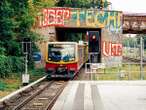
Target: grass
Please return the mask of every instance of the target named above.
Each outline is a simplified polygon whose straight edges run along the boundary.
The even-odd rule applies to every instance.
[[[43,68],[39,68],[41,69],[36,69],[29,71],[30,75],[30,79],[31,77],[30,82],[32,82],[42,77],[46,74],[45,71],[45,69]]]
[[[10,76],[9,77],[4,79],[0,78],[0,98],[2,98],[2,97],[7,95],[12,92],[18,89],[22,86],[21,78],[21,74],[16,73],[12,73],[14,74],[10,74],[12,75]],[[42,69],[37,69],[31,70],[29,71],[30,77],[30,82],[33,82],[38,79],[44,76],[45,74],[44,68],[40,68]]]
[[[13,78],[12,76],[8,78],[4,79],[0,79],[0,98],[2,98],[2,97],[7,95],[12,92],[18,89],[19,89],[20,85],[21,87],[21,82],[20,78],[17,77],[17,74],[15,78],[13,74]]]
[[[120,67],[110,67],[103,69],[98,69],[94,75],[93,73],[93,79],[96,80],[140,80],[140,65],[136,64],[130,64],[132,65],[125,64]],[[143,71],[144,78],[146,81],[146,66],[144,66]]]

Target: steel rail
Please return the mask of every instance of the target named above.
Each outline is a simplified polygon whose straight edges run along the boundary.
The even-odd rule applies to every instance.
[[[52,85],[54,82],[55,81],[52,81],[48,82],[48,84],[44,86],[44,87],[37,91],[33,94],[24,100],[15,107],[14,106],[13,110],[20,110],[20,108],[21,108],[28,103],[34,98],[48,87]]]
[[[60,90],[60,87],[57,93],[51,101],[47,106],[45,109],[46,110],[51,110],[51,109],[59,96],[61,94],[65,87],[67,83],[67,81]]]
[[[129,60],[135,62],[140,62],[140,59],[133,58],[129,57],[124,57],[126,56],[122,57],[126,60]],[[146,61],[146,59],[143,59],[143,63],[145,63]]]
[[[33,87],[33,86],[42,81],[46,79],[46,76],[43,77],[32,83],[27,86],[24,87],[14,92],[9,95],[8,95],[5,97],[1,99],[0,98],[0,103],[2,103],[6,101],[7,100],[8,100],[14,96],[18,94],[22,94],[21,93],[29,88]]]

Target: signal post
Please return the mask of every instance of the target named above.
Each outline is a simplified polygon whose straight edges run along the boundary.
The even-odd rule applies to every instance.
[[[24,86],[28,84],[29,83],[30,75],[28,73],[28,57],[31,52],[31,43],[30,38],[24,38],[22,42],[22,49],[23,53],[25,56],[25,72],[26,73],[22,74],[22,83]]]

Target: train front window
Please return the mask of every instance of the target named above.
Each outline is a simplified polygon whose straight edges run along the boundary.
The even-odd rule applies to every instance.
[[[64,62],[75,61],[75,45],[71,44],[49,44],[48,47],[48,60],[51,61],[58,62],[63,61]]]

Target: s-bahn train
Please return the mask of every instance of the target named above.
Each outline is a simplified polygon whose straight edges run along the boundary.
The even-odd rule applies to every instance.
[[[49,42],[47,43],[46,58],[46,64],[45,69],[48,75],[48,78],[67,78],[72,79],[79,71],[83,65],[88,59],[88,48],[87,44],[82,44],[82,45],[75,42]]]

